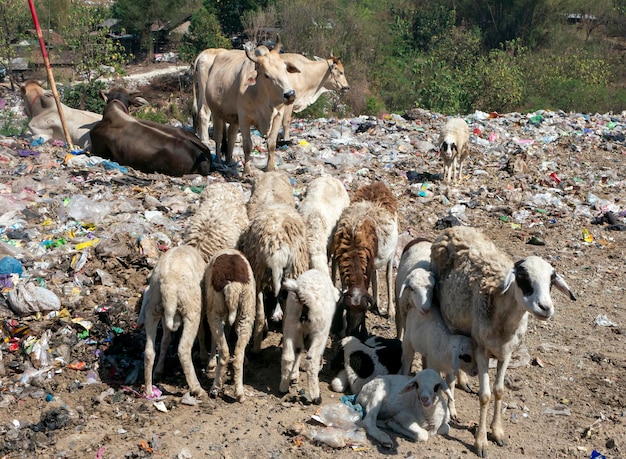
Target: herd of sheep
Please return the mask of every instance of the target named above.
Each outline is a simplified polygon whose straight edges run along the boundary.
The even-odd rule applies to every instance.
[[[455,419],[454,385],[465,385],[469,376],[479,376],[480,416],[474,444],[476,454],[484,458],[487,447],[487,409],[492,396],[488,371],[490,357],[498,361],[493,393],[495,405],[490,437],[500,445],[505,441],[501,417],[505,375],[509,361],[522,342],[530,315],[547,321],[555,311],[550,292],[552,286],[576,300],[563,278],[544,260],[533,255],[515,262],[475,227],[455,226],[442,231],[433,241],[418,239],[405,246],[393,283],[393,260],[398,244],[398,203],[391,190],[382,181],[366,184],[349,195],[340,180],[324,175],[309,182],[305,197],[297,206],[289,177],[281,172],[258,172],[247,204],[237,183],[211,182],[201,194],[199,211],[189,219],[182,245],[163,253],[149,279],[138,322],[146,331],[144,395],[153,395],[154,342],[159,321],[164,332],[154,375],[162,374],[164,355],[173,332],[183,325],[177,351],[191,394],[204,395],[191,359],[192,343],[199,336],[204,363],[217,367],[210,397],[221,395],[228,365],[232,365],[236,400],[244,402],[243,371],[245,349],[260,352],[268,320],[283,322],[280,392],[287,393],[302,369],[307,375],[309,401],[322,403],[318,376],[330,336],[338,350],[330,368],[336,375],[330,389],[355,394],[366,414],[362,422],[369,436],[387,448],[393,443],[381,427],[422,442],[432,434],[448,434],[450,418]],[[440,143],[446,181],[459,179],[469,147],[469,132],[464,120],[452,119],[443,128]],[[385,315],[396,322],[397,339],[387,339],[371,335],[367,326],[367,311]],[[385,271],[388,295],[384,310],[379,300],[378,271]],[[423,370],[411,374],[415,351],[421,355]],[[203,345],[207,324],[213,340],[210,355]]]

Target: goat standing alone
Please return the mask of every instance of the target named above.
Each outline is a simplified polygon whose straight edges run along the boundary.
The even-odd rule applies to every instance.
[[[443,126],[440,136],[440,151],[444,167],[443,178],[444,182],[448,182],[451,180],[456,181],[460,180],[464,164],[469,152],[469,129],[467,124],[462,118],[451,118]]]
[[[515,263],[478,229],[458,226],[444,230],[433,243],[431,255],[431,264],[437,278],[436,291],[443,317],[451,332],[470,335],[474,341],[479,380],[480,418],[474,445],[478,455],[485,458],[487,445],[487,411],[491,396],[488,371],[490,356],[498,360],[497,372],[493,390],[495,398],[494,414],[491,426],[493,439],[501,447],[504,443],[504,433],[502,425],[502,403],[505,374],[513,352],[521,343],[526,332],[529,313],[541,320],[548,320],[554,314],[554,305],[550,293],[552,285],[572,299],[576,299],[564,280],[549,263],[537,256],[530,256]]]

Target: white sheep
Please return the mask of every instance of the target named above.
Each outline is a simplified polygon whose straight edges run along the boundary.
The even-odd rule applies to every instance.
[[[498,361],[496,377],[493,390],[495,398],[494,414],[492,424],[492,439],[502,447],[505,438],[502,423],[502,403],[505,375],[513,351],[518,348],[526,332],[529,313],[541,320],[548,320],[554,314],[554,305],[550,292],[552,285],[572,299],[576,299],[564,280],[548,262],[537,256],[529,256],[515,263],[477,228],[457,226],[444,230],[433,243],[431,255],[431,265],[437,279],[436,291],[442,315],[451,332],[472,335],[478,368],[480,408],[480,422],[476,433],[474,446],[478,455],[485,458],[487,446],[487,411],[491,396],[488,371],[490,356]]]
[[[248,218],[251,220],[259,210],[270,204],[283,204],[295,207],[295,201],[293,195],[293,190],[290,179],[285,173],[278,171],[271,171],[267,172],[255,171],[253,173],[254,180],[250,198],[247,204],[247,208]]]
[[[403,339],[407,313],[410,308],[417,308],[421,314],[425,314],[431,309],[435,282],[435,278],[430,266],[430,256],[432,243],[424,239],[418,238],[409,242],[404,248],[398,266],[395,283],[396,315],[396,329],[398,339]]]
[[[363,339],[368,336],[365,321],[366,311],[372,309],[388,314],[391,320],[395,320],[395,309],[392,279],[394,258],[398,240],[397,201],[388,186],[381,182],[375,182],[359,189],[354,193],[350,205],[345,208],[337,224],[332,243],[332,278],[335,279],[337,268],[340,272],[343,294],[342,299],[338,305],[337,317],[341,317],[346,312],[346,324],[345,331],[339,331],[334,324],[332,334],[358,336]],[[386,267],[388,310],[379,309],[378,270]],[[368,294],[371,282],[373,295]],[[341,320],[336,320],[335,324],[340,324]]]
[[[469,336],[451,333],[442,318],[438,307],[434,306],[427,312],[422,314],[416,306],[409,309],[406,318],[406,328],[404,337],[402,341],[402,374],[410,374],[414,353],[419,352],[422,358],[422,368],[431,368],[443,374],[453,396],[457,374],[460,369],[471,376],[477,376],[476,360],[472,340]],[[449,401],[450,414],[453,419],[457,419],[457,414],[454,399]]]
[[[431,434],[448,435],[450,416],[446,400],[442,395],[443,391],[452,400],[452,396],[446,383],[437,372],[431,369],[424,369],[412,377],[403,375],[388,375],[375,378],[364,386],[356,398],[356,402],[364,408],[365,416],[362,422],[369,436],[381,443],[383,447],[391,448],[393,444],[389,435],[381,430],[377,425],[382,425],[391,430],[415,441],[426,441]]]
[[[148,288],[144,294],[141,310],[136,324],[140,328],[145,326],[146,339],[144,357],[145,396],[153,397],[152,382],[152,373],[155,356],[154,346],[159,322],[162,321],[163,332],[157,365],[155,369],[156,379],[163,373],[165,358],[171,339],[171,335],[183,324],[183,329],[178,347],[178,355],[191,395],[204,395],[205,393],[200,384],[193,365],[191,351],[202,318],[202,299],[201,284],[206,265],[200,253],[194,247],[183,245],[169,249],[160,257],[151,275]]]
[[[307,188],[306,195],[297,209],[303,217],[307,226],[308,242],[311,269],[317,269],[330,275],[329,262],[329,255],[332,238],[335,228],[343,210],[351,203],[349,196],[341,181],[329,175],[323,175],[312,180]]]
[[[206,318],[219,354],[219,358],[213,384],[210,391],[210,397],[217,397],[222,391],[228,365],[230,361],[230,352],[225,330],[225,326],[233,327],[236,332],[237,339],[233,355],[233,367],[235,387],[235,397],[239,402],[243,402],[245,398],[243,383],[243,367],[246,347],[251,337],[255,318],[256,304],[256,289],[253,272],[245,256],[239,251],[232,249],[225,249],[215,254],[208,264],[204,276],[205,306]]]
[[[342,339],[337,353],[331,364],[331,369],[336,375],[331,382],[331,389],[336,392],[345,392],[349,389],[352,394],[357,394],[366,383],[378,376],[389,374],[400,374],[402,363],[402,342],[397,339],[384,338],[372,335],[363,341],[355,336],[347,336]]]
[[[265,315],[263,293],[266,288],[270,288],[274,296],[278,297],[282,284],[283,279],[287,277],[297,278],[308,269],[309,263],[306,225],[294,206],[283,204],[269,204],[258,210],[251,220],[250,224],[242,235],[239,248],[248,258],[254,274],[257,293],[257,318],[254,335],[254,352],[260,352],[263,331],[265,324]],[[278,306],[272,318],[279,321],[282,317],[282,311]]]
[[[183,235],[183,243],[197,248],[207,263],[219,250],[236,247],[241,234],[249,224],[245,201],[241,187],[233,183],[216,181],[208,184],[200,195],[198,209],[189,219]]]
[[[306,363],[308,390],[311,401],[316,404],[321,404],[321,398],[319,384],[319,372],[322,366],[323,353],[326,347],[332,320],[339,297],[339,291],[334,287],[330,278],[327,274],[311,268],[296,279],[284,279],[283,286],[289,292],[285,308],[285,315],[283,323],[283,349],[281,361],[281,372],[280,391],[284,393],[288,392],[290,384],[298,380],[301,356],[305,350],[307,354]]]
[[[469,129],[467,124],[462,118],[451,118],[443,125],[439,139],[440,151],[443,163],[443,182],[456,181],[460,180],[464,164],[469,152]]]
[[[183,235],[183,242],[187,245],[194,246],[199,252],[207,263],[215,254],[224,249],[232,249],[236,248],[242,233],[247,227],[249,223],[242,187],[234,183],[215,181],[206,185],[199,197],[199,202],[197,210],[189,219]],[[214,338],[211,342],[211,349],[210,356],[206,349],[204,326],[204,321],[202,319],[198,333],[201,360],[207,367],[209,371],[215,370],[216,360],[216,344]]]

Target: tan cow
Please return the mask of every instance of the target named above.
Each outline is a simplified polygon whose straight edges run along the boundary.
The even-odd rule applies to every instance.
[[[29,127],[34,136],[43,136],[45,140],[54,139],[66,140],[62,124],[52,92],[42,88],[39,82],[33,80],[29,80],[20,86],[21,93],[25,104],[25,113],[30,118]],[[91,143],[90,138],[90,131],[93,126],[102,119],[102,115],[91,112],[73,109],[61,103],[69,134],[73,144],[82,148],[89,148]]]
[[[300,71],[296,66],[287,63],[280,58],[281,43],[278,39],[275,48],[271,51],[263,45],[257,47],[254,51],[229,50],[213,53],[213,62],[210,66],[204,87],[197,86],[205,91],[205,100],[214,122],[214,139],[217,145],[221,145],[226,123],[229,123],[226,157],[227,163],[231,163],[237,131],[241,131],[244,154],[244,174],[250,174],[250,158],[252,143],[250,128],[254,125],[268,140],[268,157],[267,170],[275,170],[274,161],[277,133],[281,123],[272,121],[279,115],[278,108],[283,104],[292,104],[296,97],[296,93],[287,77],[287,73],[296,73]]]
[[[209,72],[213,64],[216,55],[227,50],[223,48],[211,48],[203,50],[196,58],[193,67],[193,100],[192,113],[194,130],[203,143],[208,144],[210,140],[209,135],[209,126],[211,115],[210,110],[206,101],[206,91]]]
[[[300,54],[290,53],[285,53],[280,56],[287,63],[297,66],[302,72],[289,75],[289,79],[297,95],[295,103],[283,106],[281,113],[282,117],[283,137],[285,141],[290,141],[289,128],[292,117],[292,112],[300,112],[315,102],[324,92],[339,90],[348,90],[349,86],[344,71],[344,67],[339,58],[332,56],[328,59],[315,58],[315,60],[311,60]]]

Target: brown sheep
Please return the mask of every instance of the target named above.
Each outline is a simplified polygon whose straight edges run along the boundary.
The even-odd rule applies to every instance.
[[[378,287],[377,270],[386,266],[388,295],[387,312],[391,319],[395,320],[392,277],[393,272],[392,263],[398,241],[397,202],[390,189],[383,182],[376,182],[365,186],[355,192],[351,205],[344,209],[334,234],[332,243],[333,279],[338,268],[340,274],[343,294],[338,306],[332,333],[341,335],[343,311],[347,312],[345,333],[364,339],[368,336],[365,324],[366,310],[371,309],[378,310]],[[372,283],[373,296],[367,292]]]
[[[240,402],[244,401],[245,397],[243,385],[243,368],[245,353],[245,349],[251,338],[255,316],[255,301],[256,287],[252,270],[246,258],[241,252],[231,249],[226,249],[217,253],[211,260],[206,269],[204,279],[206,317],[219,355],[219,359],[213,384],[209,395],[214,398],[222,392],[226,371],[230,358],[230,352],[224,329],[225,325],[234,326],[236,331],[237,339],[233,356],[233,366],[235,386],[235,397]]]

